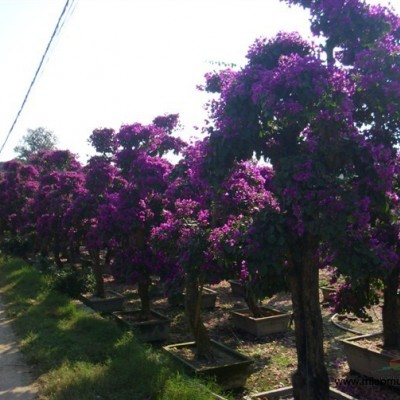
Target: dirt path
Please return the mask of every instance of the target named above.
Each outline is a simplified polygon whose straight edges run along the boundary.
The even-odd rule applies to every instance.
[[[6,315],[4,305],[0,297],[0,400],[32,400],[36,398],[37,388],[33,382],[33,378],[31,376],[29,367],[27,366],[19,349],[17,340],[11,328],[10,320]]]

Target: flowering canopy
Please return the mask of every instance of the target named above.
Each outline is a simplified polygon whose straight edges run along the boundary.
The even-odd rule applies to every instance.
[[[119,168],[121,175],[127,182],[116,194],[110,198],[110,204],[101,209],[100,222],[102,226],[110,224],[118,226],[113,235],[113,244],[115,255],[112,268],[115,275],[133,282],[139,282],[148,281],[150,276],[159,272],[160,261],[156,255],[149,246],[149,240],[151,228],[159,223],[162,213],[164,198],[163,194],[167,187],[167,179],[173,165],[164,157],[170,151],[178,154],[185,144],[181,139],[171,136],[178,123],[178,115],[166,115],[155,118],[153,124],[145,125],[138,123],[122,126],[116,136],[116,145],[118,149],[115,154],[115,164]]]
[[[33,156],[31,163],[36,166],[40,173],[39,186],[32,203],[32,209],[35,217],[36,229],[41,245],[41,250],[45,251],[50,248],[54,251],[56,262],[61,265],[59,254],[61,250],[65,250],[68,246],[68,229],[63,228],[65,223],[64,218],[74,199],[82,194],[83,190],[84,178],[80,164],[76,159],[74,155],[68,151],[57,150],[53,151],[44,151]]]
[[[3,168],[4,174],[0,180],[0,235],[5,231],[9,231],[15,234],[28,228],[27,225],[31,222],[29,216],[30,204],[34,195],[37,190],[39,185],[38,181],[39,177],[38,171],[33,166],[24,164],[18,161],[11,161],[3,163]]]
[[[389,147],[397,141],[399,101],[398,95],[399,69],[399,18],[390,11],[381,7],[371,7],[359,0],[287,0],[292,4],[299,4],[310,9],[312,30],[324,44],[322,48],[307,43],[296,34],[279,34],[271,40],[258,39],[250,49],[247,65],[238,72],[228,71],[207,75],[206,90],[220,93],[219,99],[209,102],[209,110],[215,125],[210,127],[210,148],[206,162],[210,171],[219,170],[212,178],[220,183],[231,170],[235,160],[249,159],[254,153],[259,157],[263,156],[271,162],[274,170],[273,186],[281,212],[281,231],[287,246],[283,247],[292,294],[299,365],[293,380],[295,398],[327,398],[328,379],[322,360],[322,339],[314,338],[310,327],[322,326],[318,301],[318,270],[323,252],[350,274],[355,271],[362,275],[371,268],[370,257],[366,257],[360,266],[360,258],[352,254],[367,254],[366,237],[378,239],[378,220],[384,222],[388,220],[380,210],[387,209],[393,182],[394,151]],[[380,246],[381,253],[387,261],[389,245]],[[352,249],[345,265],[342,248]],[[264,224],[265,231],[269,228],[267,219]]]

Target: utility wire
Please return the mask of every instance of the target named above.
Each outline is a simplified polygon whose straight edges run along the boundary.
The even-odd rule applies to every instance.
[[[0,155],[3,150],[22,112],[31,91],[40,72],[49,50],[54,38],[57,36],[60,30],[60,25],[61,27],[65,24],[62,21],[70,3],[70,0],[66,0],[64,7],[58,19],[57,23],[49,41],[40,62],[24,98],[24,99],[12,124],[10,129],[0,149]]]
[[[59,41],[60,34],[69,19],[71,18],[75,11],[76,7],[78,3],[78,0],[72,0],[70,6],[67,11],[66,11],[61,23],[56,34],[50,47],[45,60],[41,68],[40,74],[38,75],[37,80],[40,78],[53,53],[55,48],[56,48]]]

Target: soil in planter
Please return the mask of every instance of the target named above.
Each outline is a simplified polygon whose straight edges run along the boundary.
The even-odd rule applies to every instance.
[[[143,322],[148,322],[148,323],[153,322],[164,321],[160,318],[158,318],[152,314],[149,315],[151,316],[147,319],[143,319],[140,313],[134,314],[129,314],[125,313],[120,316],[124,319],[122,320],[126,321],[129,324],[133,324]]]
[[[262,308],[261,310],[262,316],[258,318],[260,318],[269,317],[284,314],[281,312]],[[252,314],[250,310],[241,310],[240,312],[236,311],[238,313],[242,315],[244,315],[252,317]]]
[[[166,317],[153,310],[151,312],[148,319],[144,320],[139,310],[134,310],[130,311],[126,311],[114,312],[113,314],[119,324],[133,331],[138,339],[145,342],[164,342],[168,338],[170,327],[170,320]]]
[[[211,289],[205,288],[203,290],[202,296],[201,309],[203,310],[210,309],[214,309],[217,295],[217,293]],[[185,293],[172,293],[168,298],[168,302],[173,306],[180,307],[184,307],[185,301]]]
[[[107,290],[105,291],[106,297],[102,298],[92,295],[94,294],[86,294],[80,295],[80,300],[85,304],[93,309],[98,312],[108,313],[113,311],[122,310],[125,299],[121,294],[111,291]]]
[[[364,348],[375,351],[380,352],[384,352],[388,353],[395,358],[400,360],[400,350],[398,350],[392,349],[388,351],[383,349],[383,339],[381,336],[379,336],[368,338],[358,340],[354,342],[352,342]],[[400,399],[400,395],[399,393],[399,397]]]
[[[185,359],[191,363],[195,368],[200,370],[205,368],[216,367],[234,363],[238,361],[237,357],[235,357],[217,348],[212,349],[214,360],[210,361],[202,359],[198,359],[196,356],[196,349],[193,347],[180,347],[178,348],[171,348],[170,351],[175,353],[179,355],[180,357]]]
[[[122,296],[120,295],[115,292],[106,290],[105,292],[105,296],[104,298],[95,296],[91,293],[87,293],[80,295],[89,301],[98,302],[99,302],[110,299],[119,298]]]

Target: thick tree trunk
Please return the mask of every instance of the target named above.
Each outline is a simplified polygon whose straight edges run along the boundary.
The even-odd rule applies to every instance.
[[[244,288],[245,292],[244,299],[251,313],[254,318],[259,318],[263,317],[263,312],[258,303],[255,297],[254,293],[249,284],[246,284]]]
[[[60,251],[62,258],[67,259],[68,261],[69,255],[69,250],[67,246],[61,246],[61,251]]]
[[[329,38],[326,42],[325,51],[326,51],[327,59],[328,64],[333,64],[335,60],[334,57],[334,46],[330,39]]]
[[[47,257],[49,256],[49,252],[47,247],[43,246],[40,250],[40,255],[43,257]]]
[[[90,252],[93,262],[93,275],[94,273],[96,287],[95,288],[95,295],[96,297],[105,298],[105,291],[104,282],[101,265],[100,260],[100,256],[99,251],[95,250],[91,250],[91,252]]]
[[[329,400],[329,381],[327,371],[324,364],[323,337],[323,328],[321,312],[319,302],[319,266],[315,259],[317,245],[314,240],[304,238],[301,242],[297,244],[291,256],[288,267],[292,296],[298,366],[296,371],[292,378],[294,399],[299,400]]]
[[[73,244],[73,243],[69,246],[68,257],[68,262],[72,264],[75,264],[80,262],[80,256],[79,245]]]
[[[150,317],[151,302],[150,299],[149,288],[151,283],[150,278],[146,278],[145,280],[139,282],[138,285],[138,294],[140,298],[141,304],[141,314],[140,319],[144,321],[148,320]]]
[[[109,269],[110,266],[112,253],[111,249],[107,248],[106,250],[105,259],[105,267],[106,265]]]
[[[48,240],[46,239],[39,238],[38,234],[35,239],[35,240],[37,244],[38,251],[42,257],[48,257],[49,255],[49,247]]]
[[[382,311],[383,333],[384,349],[397,349],[400,345],[400,335],[398,317],[397,292],[398,288],[399,272],[397,269],[393,269],[384,281],[384,288],[383,292],[384,296],[384,301]]]
[[[202,359],[213,360],[213,356],[209,337],[200,315],[201,303],[202,285],[200,285],[196,279],[187,279],[186,282],[185,309],[189,324],[196,343],[196,353],[198,358]]]
[[[57,266],[57,267],[62,268],[63,266],[63,264],[60,257],[60,246],[56,243],[55,245],[54,243],[53,250],[54,260]]]

